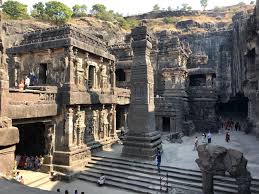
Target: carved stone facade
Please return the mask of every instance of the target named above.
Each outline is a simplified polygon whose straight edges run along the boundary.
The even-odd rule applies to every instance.
[[[30,122],[30,126],[39,123],[43,123],[43,135],[44,143],[42,153],[44,153],[44,164],[40,170],[47,172],[54,170],[67,174],[66,178],[71,177],[77,169],[84,167],[87,162],[91,157],[91,152],[110,148],[118,139],[116,132],[116,107],[118,103],[122,105],[127,105],[129,96],[118,96],[116,85],[114,56],[110,54],[105,43],[70,25],[33,32],[24,35],[24,39],[20,44],[8,49],[7,51],[9,58],[9,74],[11,78],[9,81],[11,89],[9,94],[12,99],[10,103],[9,113],[19,130],[28,127],[22,123]],[[28,75],[31,79],[31,84],[24,90],[14,89]],[[17,110],[15,114],[10,110]]]

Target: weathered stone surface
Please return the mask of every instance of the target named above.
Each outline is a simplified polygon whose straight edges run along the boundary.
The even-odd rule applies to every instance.
[[[143,27],[138,27],[132,30],[132,34],[133,40],[132,45],[134,54],[133,61],[131,81],[131,96],[129,112],[129,130],[127,134],[122,153],[122,155],[127,156],[139,157],[145,159],[154,159],[158,147],[161,148],[161,143],[160,134],[156,131],[155,126],[155,112],[154,101],[154,81],[153,68],[150,61],[150,52],[152,47],[151,40],[151,35],[148,31],[147,26],[141,26]]]
[[[198,154],[199,158],[195,160],[202,172],[203,186],[203,194],[214,194],[213,187],[213,175],[225,175],[225,172],[228,172],[232,177],[236,178],[237,183],[238,187],[238,194],[247,194],[251,193],[250,189],[251,181],[251,177],[250,173],[247,169],[247,161],[241,152],[233,149],[227,149],[221,146],[217,146],[210,144],[206,144],[198,146]]]

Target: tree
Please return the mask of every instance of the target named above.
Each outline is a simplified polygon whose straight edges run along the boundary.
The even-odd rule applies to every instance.
[[[200,0],[200,3],[203,8],[204,11],[208,5],[208,0]]]
[[[252,1],[251,0],[250,5],[254,5],[255,3],[255,1]]]
[[[14,1],[10,0],[5,2],[4,3],[2,6],[3,12],[7,14],[10,18],[15,19],[23,19],[28,17],[27,9],[27,5],[21,3],[17,1]]]
[[[33,9],[31,13],[31,15],[32,17],[37,18],[44,19],[46,17],[45,10],[45,6],[42,2],[38,2],[40,3],[37,3],[33,5]]]
[[[153,11],[159,11],[160,9],[160,8],[158,4],[155,4],[153,7]]]
[[[87,6],[85,5],[81,5],[78,4],[74,5],[72,9],[73,11],[73,17],[83,17],[87,15]]]
[[[167,11],[172,11],[172,7],[170,6],[168,6]]]
[[[182,6],[181,10],[183,11],[187,11],[188,9],[188,11],[192,10],[192,7],[188,4],[184,4],[186,3],[182,4]]]
[[[96,4],[92,6],[92,11],[91,9],[92,14],[102,13],[106,12],[106,7],[102,4]]]
[[[46,6],[45,10],[46,14],[47,15],[49,20],[57,22],[56,23],[56,24],[60,23],[64,23],[65,22],[69,19],[70,19],[73,13],[71,9],[69,7],[62,3],[57,1],[50,1],[45,4]]]

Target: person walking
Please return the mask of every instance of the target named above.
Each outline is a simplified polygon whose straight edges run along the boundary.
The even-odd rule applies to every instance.
[[[208,142],[209,143],[211,143],[212,135],[210,131],[209,132],[207,136]]]
[[[198,137],[196,137],[194,142],[194,146],[193,150],[197,150],[198,144]]]
[[[158,149],[156,158],[157,162],[157,168],[159,173],[160,173],[160,169],[161,159],[161,153],[159,149]]]
[[[229,132],[226,132],[226,134],[225,139],[227,143],[228,141],[228,144],[230,140],[230,136]]]

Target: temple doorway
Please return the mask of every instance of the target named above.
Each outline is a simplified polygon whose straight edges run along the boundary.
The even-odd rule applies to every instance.
[[[170,117],[163,117],[162,120],[162,126],[163,132],[170,132]]]
[[[42,123],[30,123],[28,124],[21,124],[15,125],[19,130],[20,141],[19,142],[16,146],[16,155],[39,156],[42,155],[42,157],[45,153],[45,139],[44,135],[45,131],[45,125]]]

